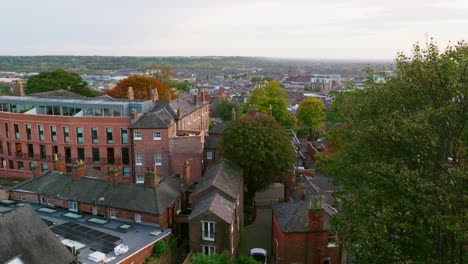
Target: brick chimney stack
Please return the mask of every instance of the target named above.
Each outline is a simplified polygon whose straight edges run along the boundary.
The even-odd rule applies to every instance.
[[[54,156],[53,165],[53,170],[63,173],[66,173],[66,165],[64,160],[63,159],[59,159],[57,154],[55,152]]]
[[[26,94],[24,94],[24,90],[23,85],[21,80],[16,80],[15,95],[18,96],[22,97]]]
[[[171,101],[171,96],[170,92],[166,92],[165,95],[165,101],[168,103],[172,102]]]
[[[201,94],[201,102],[204,103],[206,102],[206,91],[204,87],[202,87]]]
[[[308,227],[309,231],[315,232],[318,231],[323,231],[324,227],[324,196],[322,195],[312,195],[309,199],[309,204],[308,223]]]
[[[248,112],[248,116],[254,118],[257,116],[258,111],[255,105],[253,106],[251,106]]]
[[[193,96],[193,103],[196,107],[198,104],[198,96],[199,95],[195,94]]]
[[[128,94],[128,99],[130,100],[134,100],[134,92],[132,87],[128,87],[127,96]]]
[[[159,97],[157,89],[153,89],[151,92],[151,95],[153,103],[156,103],[159,99]]]
[[[132,118],[134,121],[138,120],[138,113],[136,109],[134,107],[132,110]]]
[[[144,186],[153,187],[157,187],[159,184],[159,173],[156,166],[155,165],[153,169],[148,168],[146,172],[145,173]]]
[[[86,176],[86,166],[84,165],[82,160],[80,160],[73,166],[72,171],[72,179],[74,180],[78,180],[82,177]]]
[[[109,181],[112,186],[114,186],[121,182],[122,176],[122,172],[120,168],[114,168],[110,170],[109,171]]]
[[[189,186],[191,185],[191,165],[189,161],[186,161],[184,165],[183,182],[184,186],[188,187]]]
[[[231,120],[233,121],[236,120],[236,114],[237,116],[235,109],[236,108],[232,108],[231,116]]]

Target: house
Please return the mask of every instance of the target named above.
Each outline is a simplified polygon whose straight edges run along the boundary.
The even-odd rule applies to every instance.
[[[63,264],[74,263],[75,258],[59,240],[29,205],[24,206],[4,213],[0,213],[0,263],[25,263],[48,264]]]
[[[190,248],[194,251],[209,254],[227,252],[232,257],[237,255],[237,250],[240,237],[240,232],[243,226],[243,179],[241,169],[229,161],[223,160],[208,168],[190,196],[192,211],[188,218],[190,234]]]

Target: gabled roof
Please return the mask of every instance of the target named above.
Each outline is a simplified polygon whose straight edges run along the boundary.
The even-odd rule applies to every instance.
[[[236,165],[229,161],[225,160],[221,160],[212,166],[208,168],[193,192],[191,196],[194,196],[213,186],[233,200],[236,200],[239,191],[242,183],[242,170]]]
[[[199,201],[195,207],[192,211],[188,219],[189,220],[195,219],[201,214],[209,211],[210,212],[229,224],[233,222],[232,221],[234,216],[235,202],[230,201],[215,191],[208,196]]]
[[[170,112],[167,108],[168,107],[164,107],[160,109],[152,112],[144,113],[143,116],[139,118],[136,122],[131,125],[130,124],[130,128],[169,128],[171,124],[171,120],[175,119],[174,118]]]
[[[24,263],[49,264],[64,264],[73,262],[75,258],[57,238],[55,235],[40,218],[28,204],[24,206],[8,212],[0,216],[0,264],[17,257]]]
[[[174,112],[177,112],[177,110],[180,110],[180,117],[182,118],[191,113],[202,106],[203,105],[200,98],[198,98],[199,102],[196,106],[193,102],[193,96],[187,93],[186,93],[179,95],[179,98],[177,98],[171,101],[170,104],[171,110],[172,108]]]
[[[284,233],[300,232],[308,232],[308,227],[309,201],[300,201],[298,202],[282,203],[273,206],[273,213],[276,217],[281,228]],[[329,216],[327,213],[324,213],[324,227],[326,230],[330,229]]]
[[[92,204],[98,204],[111,207],[149,213],[158,215],[163,212],[182,195],[185,190],[180,179],[175,177],[167,177],[156,187],[150,187],[134,184],[120,183],[113,186],[107,181],[99,179],[87,177],[83,177],[78,180],[72,180],[71,176],[54,171],[51,171],[43,175],[21,183],[11,188],[10,191],[38,193],[47,197],[57,197],[62,199]]]

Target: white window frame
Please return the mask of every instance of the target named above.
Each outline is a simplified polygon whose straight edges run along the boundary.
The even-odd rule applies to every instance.
[[[19,194],[19,197],[21,201],[26,201],[26,200],[23,194]]]
[[[135,222],[140,223],[141,223],[141,214],[137,213],[135,213]]]
[[[202,245],[202,251],[204,254],[211,255],[216,253],[216,248],[214,246],[208,245]]]
[[[178,199],[180,200],[177,200],[176,205],[177,210],[176,213],[179,214],[181,213],[182,209],[182,199]]]
[[[202,221],[202,240],[209,241],[215,241],[215,224],[217,223],[210,221]],[[207,225],[208,230],[205,232],[205,225]],[[205,233],[207,233],[208,236],[206,236],[205,237]],[[211,237],[208,235],[212,234],[212,237]]]
[[[78,202],[72,201],[68,201],[68,209],[69,211],[78,212]]]
[[[136,183],[144,183],[144,176],[142,175],[137,175],[136,178]]]
[[[336,234],[329,234],[327,247],[337,247],[337,238]]]
[[[162,139],[161,134],[161,132],[159,131],[154,131],[153,134],[153,140],[160,140]]]
[[[134,140],[142,140],[142,132],[140,131],[134,131]]]
[[[92,215],[97,215],[98,214],[98,210],[97,206],[92,206]]]
[[[212,160],[213,158],[213,151],[207,151],[207,160]]]
[[[109,215],[111,219],[116,219],[117,215],[117,211],[113,209],[110,209],[109,211]]]
[[[162,165],[162,162],[161,153],[155,153],[154,156],[154,164],[160,166]]]
[[[135,161],[136,165],[143,165],[143,155],[141,153],[137,153],[135,156]]]

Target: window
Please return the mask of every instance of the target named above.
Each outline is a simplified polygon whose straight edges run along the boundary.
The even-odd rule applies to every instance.
[[[142,175],[137,175],[136,178],[136,183],[144,183],[144,176]]]
[[[76,202],[70,201],[68,202],[69,210],[71,211],[78,212],[78,203]]]
[[[123,167],[123,177],[129,177],[130,175],[130,168],[128,167]]]
[[[76,128],[77,138],[77,143],[79,144],[83,144],[83,128]]]
[[[153,140],[161,140],[161,133],[162,132],[157,131],[153,132]]]
[[[177,202],[176,206],[177,210],[178,211],[176,211],[178,215],[182,210],[182,199],[179,199]]]
[[[39,136],[39,140],[42,141],[44,141],[44,129],[43,125],[38,125]]]
[[[154,159],[155,165],[162,165],[161,159],[161,155],[160,153],[156,153],[155,155],[154,153]]]
[[[207,245],[202,245],[202,249],[204,254],[209,255],[215,254],[215,247]]]
[[[100,163],[100,159],[99,148],[92,148],[92,155],[93,163]]]
[[[67,127],[63,127],[64,141],[64,143],[68,143],[70,142],[69,133],[69,128]]]
[[[113,144],[113,129],[111,128],[106,128],[106,134],[107,140],[107,144]]]
[[[42,166],[42,171],[44,172],[48,172],[48,164],[47,163],[43,163]]]
[[[45,160],[46,158],[46,146],[44,145],[40,145],[40,151],[41,159]]]
[[[83,148],[77,148],[77,155],[79,160],[84,161],[85,159],[85,149]]]
[[[109,212],[110,218],[115,219],[117,214],[118,213],[114,210],[112,209],[111,208]]]
[[[134,140],[142,140],[142,132],[138,131],[135,131],[134,134]]]
[[[14,124],[15,139],[20,139],[19,126],[18,124]]]
[[[92,215],[97,215],[97,211],[98,211],[96,206],[92,206]]]
[[[9,124],[7,123],[5,123],[5,127],[6,137],[9,138]]]
[[[135,222],[140,223],[141,221],[141,215],[139,213],[135,213]]]
[[[26,200],[23,194],[19,194],[19,197],[21,201],[26,201]]]
[[[336,236],[336,234],[329,234],[328,240],[328,244],[327,247],[337,247]]]
[[[203,240],[214,241],[215,239],[215,222],[202,221],[202,238]]]
[[[212,151],[208,151],[207,154],[207,158],[208,160],[212,160],[213,158],[213,152]]]
[[[124,164],[128,164],[130,163],[130,159],[129,150],[128,148],[122,148],[122,163]]]
[[[136,154],[136,165],[142,165],[142,154]]]
[[[51,138],[52,142],[56,142],[57,140],[57,133],[56,126],[52,126],[50,127],[51,133]]]
[[[122,144],[128,144],[128,130],[124,128],[122,128],[121,131],[121,138]]]
[[[18,169],[20,170],[24,170],[24,163],[22,161],[18,161]]]
[[[98,144],[98,129],[96,128],[91,128],[92,142],[94,144]]]

